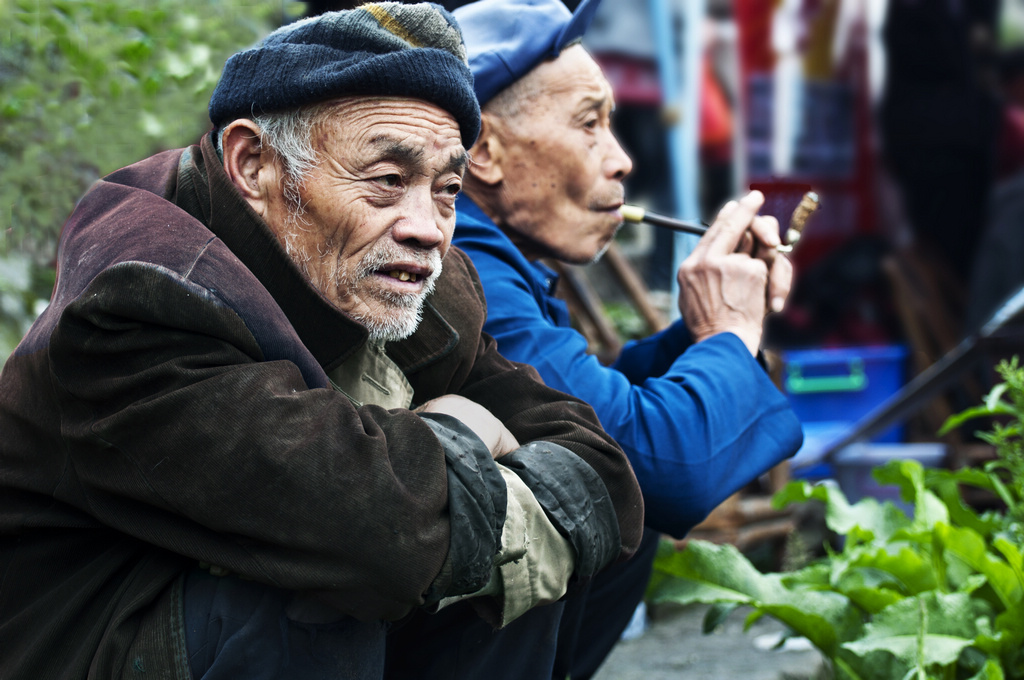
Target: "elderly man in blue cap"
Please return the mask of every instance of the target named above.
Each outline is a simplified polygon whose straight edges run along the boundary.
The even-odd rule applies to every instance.
[[[419,659],[419,677],[515,677],[590,678],[630,620],[647,584],[659,532],[681,538],[725,498],[795,452],[802,442],[800,424],[758,360],[765,314],[782,308],[791,286],[792,265],[773,250],[780,240],[775,219],[757,215],[764,198],[756,191],[727,204],[678,272],[680,321],[658,334],[626,347],[612,367],[587,354],[587,340],[572,328],[565,304],[553,296],[557,276],[540,261],[543,257],[581,265],[599,257],[622,223],[623,181],[632,165],[610,129],[614,93],[595,61],[578,42],[596,10],[598,0],[584,0],[572,14],[559,0],[479,0],[453,10],[465,36],[482,112],[482,131],[471,152],[464,192],[457,202],[456,244],[470,255],[479,272],[488,302],[487,329],[507,357],[535,366],[548,384],[587,400],[630,459],[644,493],[647,533],[639,554],[578,586],[559,604],[538,609],[502,632],[466,634],[444,663]],[[395,656],[401,645],[446,623],[422,617],[419,630],[412,625],[395,633]],[[761,249],[743,244],[751,236]],[[389,669],[402,665],[389,657]]]
[[[0,373],[0,676],[6,680],[144,678],[231,680],[380,679],[387,624],[418,608],[441,609],[467,601],[496,627],[564,594],[570,579],[584,579],[636,550],[642,531],[642,499],[628,462],[585,403],[543,385],[532,368],[502,359],[483,327],[483,294],[467,257],[450,247],[456,199],[480,119],[461,36],[452,16],[434,4],[375,3],[286,26],[229,60],[208,108],[215,130],[195,145],[158,154],[103,178],[86,194],[63,229],[54,299]]]

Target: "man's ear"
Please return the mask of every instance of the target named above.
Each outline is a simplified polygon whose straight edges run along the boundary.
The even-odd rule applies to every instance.
[[[225,127],[222,138],[222,148],[224,168],[232,183],[257,214],[264,216],[268,206],[268,198],[264,192],[265,182],[260,182],[260,176],[268,159],[261,153],[260,128],[251,120],[239,119],[232,122]]]
[[[487,185],[495,185],[501,182],[504,177],[502,164],[504,160],[504,147],[499,136],[500,120],[488,113],[481,113],[481,130],[477,140],[474,144],[469,153],[471,160],[468,171],[478,181]]]

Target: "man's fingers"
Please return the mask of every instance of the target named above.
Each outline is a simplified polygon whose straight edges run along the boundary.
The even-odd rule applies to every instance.
[[[497,458],[517,449],[519,445],[514,435],[493,414],[480,404],[459,395],[449,394],[430,400],[416,409],[417,412],[430,412],[447,414],[459,420],[473,431],[488,448],[493,458]]]
[[[731,201],[723,207],[715,221],[694,249],[714,255],[722,255],[735,252],[744,232],[748,229],[764,202],[764,195],[758,191],[751,191],[738,201]]]
[[[772,250],[781,243],[778,220],[774,216],[768,215],[759,215],[752,219],[750,226],[750,231],[759,243],[765,247]]]
[[[740,240],[735,249],[735,252],[749,255],[753,255],[757,249],[757,243],[751,232],[747,229],[741,236]]]
[[[782,312],[791,289],[793,278],[793,266],[788,257],[779,254],[771,264],[767,289],[769,310],[773,312]]]

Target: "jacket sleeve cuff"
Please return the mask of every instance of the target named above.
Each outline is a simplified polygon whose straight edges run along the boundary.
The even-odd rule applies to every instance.
[[[472,602],[477,613],[497,629],[503,627],[536,606],[555,602],[565,594],[575,566],[574,550],[567,539],[563,537],[549,519],[529,488],[515,473],[499,464],[502,475],[508,486],[506,519],[500,549],[496,556],[490,580],[481,590],[471,594],[441,599],[437,610],[464,599],[474,598]]]
[[[432,430],[444,449],[446,459],[450,531],[450,547],[445,566],[424,595],[427,605],[435,603],[444,597],[476,592],[485,586],[490,579],[495,556],[499,549],[507,506],[506,485],[487,447],[469,428],[456,418],[439,413],[421,413],[421,417]]]
[[[502,457],[500,463],[515,473],[531,491],[559,532],[568,539],[576,555],[576,575],[582,578],[589,578],[616,559],[620,552],[620,536],[617,516],[610,496],[604,483],[595,471],[581,458],[564,447],[546,441],[538,441],[526,445]]]

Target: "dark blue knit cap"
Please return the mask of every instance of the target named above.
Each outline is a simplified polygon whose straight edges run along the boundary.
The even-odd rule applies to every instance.
[[[211,120],[217,128],[233,120],[294,109],[307,105],[352,95],[408,97],[428,101],[449,112],[459,124],[463,145],[470,149],[480,130],[480,114],[461,34],[451,14],[433,3],[409,4],[384,2],[367,4],[350,11],[330,12],[279,28],[255,46],[230,56],[208,106]]]
[[[582,37],[597,10],[600,0],[582,0],[572,14],[561,0],[479,0],[454,9],[453,14],[461,27],[469,57],[469,64],[475,80],[475,91],[481,106],[530,71],[543,60],[556,57],[569,44]]]

